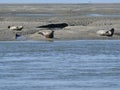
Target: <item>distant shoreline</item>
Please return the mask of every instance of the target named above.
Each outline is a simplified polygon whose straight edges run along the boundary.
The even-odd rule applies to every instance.
[[[120,4],[120,3],[94,3],[94,2],[89,3],[85,2],[87,3],[0,3],[0,5],[4,5],[2,4],[7,5],[17,5],[15,4],[20,5],[35,5],[33,4],[38,5],[42,5],[40,4],[44,5],[48,4],[47,5],[49,4],[50,5],[57,5],[55,4],[60,5],[92,5],[90,4],[95,5],[101,5],[99,4],[104,5],[106,5],[107,4],[107,5]]]

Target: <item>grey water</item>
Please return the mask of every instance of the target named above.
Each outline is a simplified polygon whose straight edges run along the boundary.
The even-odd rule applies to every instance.
[[[55,41],[51,42],[43,41],[6,41],[0,42],[0,90],[119,90],[120,88],[120,41],[118,40],[110,40],[112,41],[106,40],[77,40],[73,41]]]
[[[60,16],[59,14],[45,13],[13,13],[10,12],[6,13],[0,13],[0,16],[12,16],[25,17],[47,17]]]
[[[89,14],[86,16],[91,17],[120,17],[120,14]]]
[[[57,16],[59,15],[57,14],[52,14],[48,13],[44,14],[46,13],[37,14],[33,14],[27,13],[29,14],[25,13],[21,13],[19,14],[15,14],[15,16],[23,17],[21,16],[28,17],[44,17],[42,16],[46,17]]]
[[[56,16],[63,17],[63,15],[51,13],[13,13],[9,12],[7,13],[0,13],[1,16],[10,16],[8,15],[12,16],[25,17],[52,17]],[[96,13],[92,13],[90,14],[84,14],[79,16],[95,17],[120,17],[120,14],[102,14]],[[78,16],[78,14],[73,15],[76,16]]]
[[[22,17],[20,16],[29,17],[43,17],[41,16],[48,17],[56,16],[60,16],[62,15],[56,14],[52,14],[48,13],[44,14],[45,13],[37,14],[31,14],[27,13],[29,14],[23,13],[19,14],[15,14],[15,16],[17,16]],[[111,14],[113,15],[109,14],[96,14],[92,13],[94,14],[88,14],[85,16],[89,17],[120,17],[120,15],[118,14]],[[84,16],[86,15],[82,15]],[[78,15],[77,14],[77,16],[78,16]]]

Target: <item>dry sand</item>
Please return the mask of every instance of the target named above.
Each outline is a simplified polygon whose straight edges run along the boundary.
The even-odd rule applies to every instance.
[[[109,39],[111,40],[116,39],[120,39],[120,8],[120,4],[1,4],[0,7],[0,40],[3,41],[11,41],[16,40],[15,35],[17,33],[21,35],[21,39],[20,37],[19,40],[83,40],[88,39],[86,40],[93,39]],[[45,31],[48,29],[42,29],[36,28],[37,26],[49,24],[54,23],[62,23],[68,23],[69,26],[63,29],[55,29],[54,38],[55,39],[47,39],[43,36],[37,33],[39,31]],[[111,37],[104,36],[100,36],[96,34],[97,31],[102,29],[106,29],[108,30],[112,28],[115,28],[115,34]],[[18,32],[19,31],[12,31],[7,28],[10,25],[20,25],[24,26],[23,30]],[[43,15],[38,15],[41,14]],[[99,15],[100,13],[100,17]]]

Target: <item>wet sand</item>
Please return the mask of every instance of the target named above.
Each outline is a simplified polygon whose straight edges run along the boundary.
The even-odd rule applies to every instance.
[[[105,39],[113,40],[120,39],[120,8],[120,4],[1,4],[0,7],[0,41],[12,41],[16,40],[15,35],[17,33],[21,35],[21,37],[17,40],[86,40],[93,39],[91,40],[98,39],[107,40]],[[35,27],[42,25],[51,24],[53,23],[67,23],[69,26],[63,29],[55,29],[54,38],[52,39],[47,39],[43,36],[37,33],[40,31],[49,31],[49,29],[40,29]],[[111,37],[104,36],[100,36],[96,34],[97,31],[103,29],[101,30],[107,29],[108,30],[112,28],[116,29],[115,30],[115,32],[113,36]],[[9,30],[7,27],[10,25],[21,25],[24,27],[22,31],[15,31]]]

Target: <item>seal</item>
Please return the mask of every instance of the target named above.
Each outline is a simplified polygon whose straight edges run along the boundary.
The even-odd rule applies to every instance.
[[[38,34],[40,34],[46,37],[47,38],[54,38],[54,31],[52,30],[49,32],[38,32]]]
[[[23,29],[23,26],[9,26],[7,27],[11,30],[15,30],[20,31]]]
[[[114,33],[114,28],[113,28],[109,30],[101,30],[97,31],[97,34],[101,36],[105,36],[112,37]]]
[[[66,23],[59,23],[57,24],[51,24],[39,26],[35,27],[37,28],[41,28],[54,29],[62,29],[68,26],[68,24]]]

